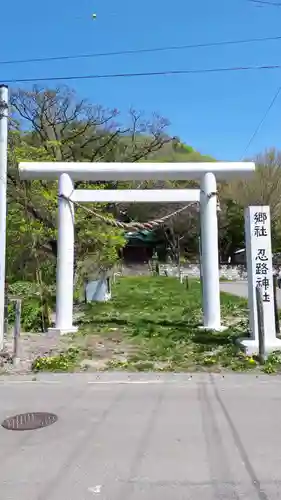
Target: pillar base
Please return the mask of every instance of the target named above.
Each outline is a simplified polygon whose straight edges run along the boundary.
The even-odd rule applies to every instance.
[[[222,332],[228,329],[228,327],[220,325],[221,326],[206,326],[202,325],[204,326],[199,326],[199,330],[213,331]]]
[[[254,355],[258,355],[259,351],[259,344],[258,340],[254,339],[239,339],[239,343],[245,348],[246,352],[246,354],[250,356]],[[281,340],[277,338],[274,339],[266,342],[266,339],[265,342],[265,354],[267,355],[274,351],[279,350],[281,350]]]
[[[74,326],[69,326],[71,327],[67,328],[53,327],[48,329],[48,333],[54,335],[61,335],[72,334],[77,333],[78,329],[78,328]]]

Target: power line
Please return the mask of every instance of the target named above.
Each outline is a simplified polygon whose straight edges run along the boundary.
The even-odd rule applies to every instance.
[[[230,40],[214,42],[210,42],[193,44],[169,46],[158,47],[119,51],[95,53],[72,55],[63,55],[59,56],[35,58],[12,60],[6,60],[0,61],[0,65],[7,65],[20,64],[44,62],[68,60],[94,58],[135,54],[150,53],[169,51],[174,51],[201,48],[215,47],[242,44],[275,41],[281,40],[281,36],[274,36],[270,37],[254,38],[246,39]]]
[[[3,81],[7,84],[20,83],[31,83],[53,81],[87,80],[94,79],[106,79],[129,78],[143,77],[162,76],[197,74],[225,73],[230,72],[252,71],[271,70],[281,69],[281,64],[277,65],[246,66],[235,67],[215,68],[190,69],[184,70],[169,70],[146,72],[122,73],[100,74],[78,75],[59,76],[32,78],[9,79]]]
[[[258,124],[251,137],[247,145],[241,158],[241,160],[243,160],[249,148],[256,137],[258,133],[262,127],[269,113],[273,107],[281,91],[281,85],[277,90],[273,97],[262,118]]]
[[[272,2],[268,0],[247,0],[250,2],[257,4],[264,5],[268,5],[277,7],[281,7],[281,3],[279,2]]]

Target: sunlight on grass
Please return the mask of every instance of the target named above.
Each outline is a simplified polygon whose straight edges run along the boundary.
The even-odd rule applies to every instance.
[[[114,287],[112,301],[104,304],[91,304],[86,307],[86,314],[80,326],[81,332],[86,336],[97,332],[106,334],[112,328],[117,329],[127,341],[134,346],[134,353],[127,356],[126,361],[122,361],[112,358],[107,367],[113,369],[186,371],[203,369],[210,370],[219,370],[226,367],[236,370],[253,368],[256,364],[249,361],[234,341],[240,336],[245,337],[247,333],[247,305],[245,300],[225,294],[221,295],[222,315],[227,323],[231,325],[225,332],[207,332],[198,328],[202,322],[201,292],[200,285],[196,280],[190,280],[190,286],[188,290],[184,285],[174,278],[130,277],[121,279]]]

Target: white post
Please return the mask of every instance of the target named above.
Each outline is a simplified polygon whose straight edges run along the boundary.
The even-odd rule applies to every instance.
[[[263,302],[264,336],[265,352],[281,349],[281,340],[276,337],[275,323],[274,318],[275,312],[274,308],[272,259],[271,236],[270,206],[250,206],[245,211],[245,225],[246,247],[248,286],[248,301],[250,317],[250,328],[251,338],[243,340],[242,343],[245,347],[248,354],[251,355],[259,352],[259,332],[256,297],[256,285],[262,287]]]
[[[77,332],[77,328],[73,326],[73,296],[74,274],[74,210],[73,203],[63,197],[70,197],[73,191],[73,182],[68,174],[63,173],[59,179],[58,223],[58,237],[57,260],[57,280],[56,303],[56,320],[55,327],[49,330],[62,334]]]
[[[8,136],[8,89],[5,85],[1,85],[0,88],[0,351],[3,350],[4,344],[4,322],[5,300],[5,274],[6,246],[6,222],[7,200],[7,158]]]
[[[202,256],[203,292],[204,328],[209,329],[217,330],[221,329],[220,306],[220,293],[219,270],[218,235],[217,210],[217,185],[215,175],[209,171],[201,179],[200,207],[201,211],[201,234]]]

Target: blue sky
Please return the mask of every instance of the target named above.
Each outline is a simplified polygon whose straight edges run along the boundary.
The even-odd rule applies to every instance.
[[[17,0],[3,3],[1,14],[7,22],[1,25],[2,50],[0,60],[55,56],[60,55],[123,50],[162,46],[281,35],[281,8],[266,6],[260,9],[246,0],[146,0],[141,2],[104,0],[56,1],[40,2],[33,0],[25,2]],[[202,153],[211,155],[220,160],[239,160],[252,134],[281,83],[281,70],[269,71],[147,77],[128,79],[87,80],[70,82],[80,95],[106,107],[119,109],[123,115],[132,106],[148,113],[157,112],[171,121],[170,134],[176,135]],[[281,64],[281,40],[261,43],[124,56],[26,64],[0,65],[0,80],[5,81],[9,79],[72,75],[153,71],[268,64]],[[249,149],[248,157],[270,147],[281,148],[281,94],[262,128]],[[97,21],[91,19],[91,13],[97,13]]]

